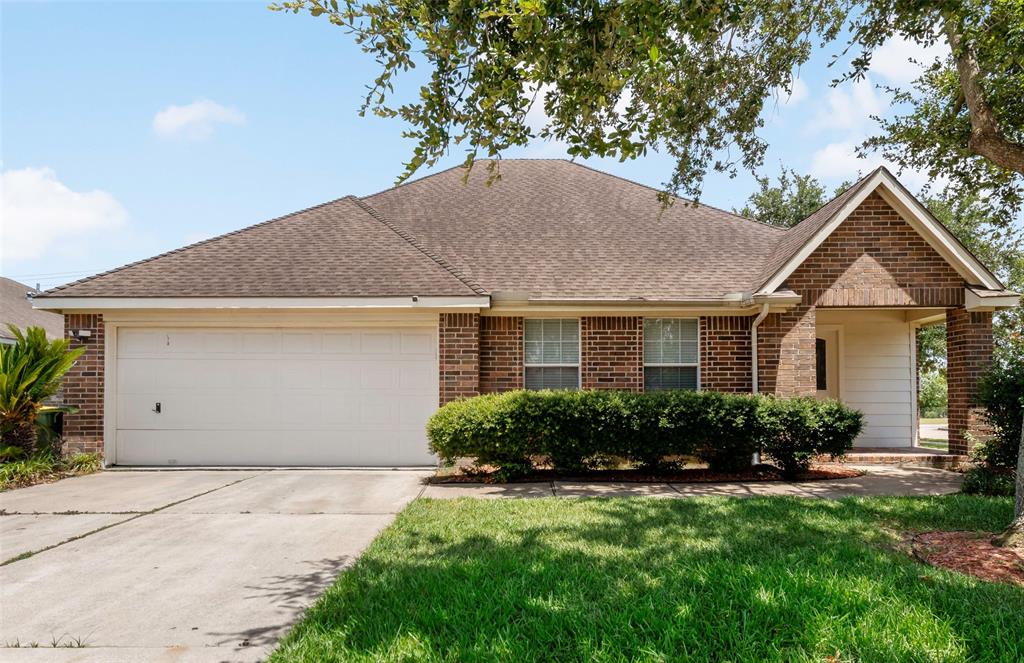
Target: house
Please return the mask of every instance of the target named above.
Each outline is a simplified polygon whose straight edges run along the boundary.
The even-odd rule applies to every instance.
[[[363,198],[349,196],[48,291],[35,299],[35,307],[64,313],[67,332],[88,351],[68,377],[67,398],[82,409],[66,423],[66,437],[73,448],[104,452],[108,463],[151,465],[395,466],[430,463],[423,424],[440,403],[475,394],[527,387],[646,390],[672,388],[829,396],[863,410],[868,422],[858,445],[905,447],[916,437],[915,327],[947,321],[951,448],[963,452],[976,421],[974,387],[991,354],[993,312],[1019,301],[884,168],[874,171],[792,229],[778,229],[712,207],[679,201],[664,210],[648,187],[563,160],[505,160],[500,181],[488,187],[486,168],[478,164],[464,183],[462,169],[452,169]]]
[[[34,308],[29,297],[39,293],[36,289],[8,278],[0,277],[0,344],[13,344],[16,340],[8,328],[9,324],[23,330],[28,327],[43,327],[49,340],[63,339],[63,320],[61,315]]]

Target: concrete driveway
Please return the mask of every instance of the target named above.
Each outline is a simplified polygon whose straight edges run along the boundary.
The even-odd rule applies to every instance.
[[[289,470],[251,471],[113,471],[0,494],[0,562],[0,625],[0,659],[18,661],[251,661],[264,659],[303,611],[422,488],[423,471]]]

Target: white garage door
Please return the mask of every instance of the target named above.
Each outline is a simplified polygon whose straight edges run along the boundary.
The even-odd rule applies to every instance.
[[[435,460],[428,452],[424,429],[426,420],[438,405],[436,329],[120,329],[117,333],[116,463],[120,465],[233,465],[384,466],[429,464]]]

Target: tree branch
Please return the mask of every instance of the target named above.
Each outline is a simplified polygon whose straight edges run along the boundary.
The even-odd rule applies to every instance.
[[[944,28],[950,46],[956,62],[961,88],[968,108],[971,127],[969,146],[972,152],[987,159],[1001,167],[1024,174],[1024,146],[1005,137],[1000,130],[994,112],[985,99],[980,83],[982,75],[979,63],[973,49],[963,44],[963,39],[955,20],[951,17],[947,17]]]

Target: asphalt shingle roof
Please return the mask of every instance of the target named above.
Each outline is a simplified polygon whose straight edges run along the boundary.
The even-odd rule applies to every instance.
[[[755,291],[826,223],[863,184],[864,179],[790,230],[773,227],[710,206],[679,200],[663,209],[655,189],[564,160],[505,160],[500,163],[501,179],[489,185],[487,164],[478,163],[465,181],[462,168],[454,168],[363,198],[346,197],[51,290],[47,297],[276,297],[447,296],[511,293],[539,299],[632,299],[654,301],[697,301],[718,299],[727,294]]]
[[[29,294],[37,294],[36,289],[8,278],[0,277],[0,339],[14,339],[13,335],[7,328],[7,324],[12,324],[22,330],[30,326],[43,327],[50,340],[64,338],[64,323],[61,315],[46,311],[33,309],[31,302],[28,298]]]
[[[477,163],[464,184],[464,170],[452,169],[364,198],[378,213],[414,234],[420,241],[456,265],[490,292],[521,292],[537,298],[687,300],[716,299],[727,293],[746,291],[784,231],[711,207],[680,200],[663,210],[654,189],[563,160],[507,160],[500,163],[501,180],[488,187],[486,165]]]
[[[413,237],[376,216],[356,198],[346,197],[164,254],[46,292],[47,296],[90,297],[343,297],[416,295],[427,296],[472,296],[483,292],[448,264],[419,245]]]

